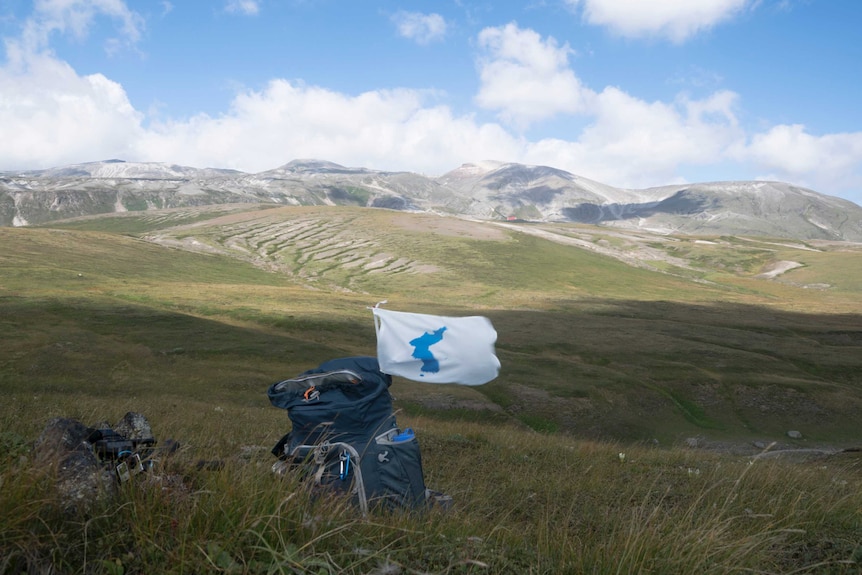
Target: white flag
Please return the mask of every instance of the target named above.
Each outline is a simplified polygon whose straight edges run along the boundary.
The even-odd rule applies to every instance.
[[[500,364],[494,349],[497,334],[489,319],[481,316],[449,317],[391,311],[373,307],[377,339],[377,358],[382,372],[421,382],[438,383],[457,383],[467,385],[481,385],[496,378],[499,372]]]

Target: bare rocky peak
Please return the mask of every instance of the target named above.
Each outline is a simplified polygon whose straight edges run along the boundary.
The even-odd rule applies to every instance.
[[[466,163],[451,171],[443,175],[440,180],[446,182],[451,182],[461,180],[480,178],[486,174],[507,164],[503,162],[491,161],[490,160],[476,163]]]
[[[652,189],[665,198],[656,204],[639,209],[637,215],[645,222],[644,227],[651,226],[684,233],[701,234],[722,234],[727,233],[776,236],[803,239],[822,239],[862,241],[862,208],[852,202],[782,182],[750,181],[731,181],[693,184],[685,186],[669,186]]]
[[[349,168],[336,163],[327,161],[310,159],[294,160],[274,170],[263,172],[257,175],[278,173],[296,175],[335,174],[365,174],[375,172],[364,168]]]
[[[123,180],[134,179],[175,180],[181,179],[223,177],[242,173],[234,170],[207,168],[201,169],[159,162],[128,162],[116,159],[85,163],[43,170],[32,170],[19,173],[6,173],[6,177],[21,177],[34,178],[45,181],[87,178],[98,179],[118,179]]]

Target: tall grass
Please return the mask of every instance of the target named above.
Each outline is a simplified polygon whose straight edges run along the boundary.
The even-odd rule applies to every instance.
[[[50,469],[33,467],[24,454],[2,460],[0,544],[8,573],[24,565],[29,572],[50,567],[60,572],[127,573],[719,573],[857,573],[862,559],[862,469],[858,458],[835,456],[814,461],[794,461],[577,441],[504,426],[401,418],[416,429],[422,445],[427,484],[454,496],[453,509],[406,513],[375,512],[365,519],[348,501],[311,495],[296,475],[277,476],[270,471],[271,456],[263,449],[246,452],[207,440],[205,428],[154,473],[137,476],[116,495],[77,515],[64,514],[53,493]],[[224,434],[255,424],[255,415],[237,412]],[[222,460],[220,469],[200,468],[194,464],[202,456]]]
[[[268,232],[261,232],[261,248],[304,266],[287,273],[269,273],[251,262],[160,247],[109,233],[0,229],[0,391],[0,573],[362,573],[366,574],[547,573],[859,573],[862,556],[862,463],[857,452],[774,457],[681,447],[684,438],[704,436],[749,447],[753,439],[783,441],[790,425],[801,425],[806,437],[790,446],[857,442],[860,400],[859,307],[853,300],[857,271],[848,272],[845,291],[819,293],[716,271],[710,286],[641,270],[537,240],[434,234],[427,243],[416,225],[406,236],[392,225],[372,249],[392,252],[394,271],[384,277],[332,262],[330,251],[296,240],[267,244]],[[494,321],[503,368],[499,379],[478,388],[435,386],[396,380],[392,388],[401,427],[413,426],[420,441],[427,485],[453,496],[453,509],[362,515],[349,501],[311,494],[298,475],[273,475],[270,448],[290,428],[286,414],[266,402],[266,386],[337,356],[374,354],[374,333],[367,307],[393,294],[393,308],[451,314],[484,313]],[[56,462],[38,460],[30,447],[50,417],[72,417],[88,424],[117,421],[128,410],[146,414],[159,441],[176,439],[182,448],[157,467],[88,507],[69,511],[56,490]],[[822,282],[853,258],[819,253],[806,262],[805,281]],[[401,244],[408,260],[447,268],[436,275],[411,274],[397,256]],[[341,217],[359,230],[394,219],[346,211]],[[710,261],[747,262],[747,253],[728,254],[711,245]],[[169,224],[135,219],[133,230],[161,229]],[[229,228],[217,227],[199,237],[229,236]],[[362,261],[363,254],[337,253],[347,262]],[[273,222],[289,239],[292,223]]]

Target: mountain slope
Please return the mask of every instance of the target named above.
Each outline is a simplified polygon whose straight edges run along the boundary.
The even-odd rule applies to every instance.
[[[636,217],[639,228],[694,234],[741,234],[789,238],[860,241],[862,237],[862,220],[859,216],[860,208],[851,202],[779,182],[720,182],[681,186],[672,186],[650,190],[666,197],[657,203],[630,208],[631,218],[623,222],[619,217],[602,221],[619,225],[634,225]]]
[[[720,182],[658,187],[641,190],[619,189],[548,167],[487,163],[482,165],[468,164],[443,176],[440,180],[476,200],[470,214],[487,218],[508,214],[528,220],[579,222],[641,229],[663,233],[674,232],[711,235],[742,234],[802,239],[862,241],[862,208],[851,202],[780,182]]]
[[[275,169],[254,174],[210,168],[198,169],[162,163],[139,163],[111,160],[37,171],[0,174],[0,225],[23,226],[94,214],[234,203],[297,205],[346,205],[463,215],[488,221],[517,219],[535,222],[575,222],[640,229],[663,233],[674,231],[696,234],[743,234],[802,239],[862,241],[862,206],[787,184],[775,182],[720,182],[658,187],[641,190],[615,188],[552,167],[493,162],[466,164],[436,179],[408,172],[389,172],[347,167],[321,160],[295,160]]]

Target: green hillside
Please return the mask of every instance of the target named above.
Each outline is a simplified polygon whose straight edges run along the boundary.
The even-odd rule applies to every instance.
[[[104,345],[142,345],[148,364],[130,364],[124,385],[135,386],[169,368],[173,378],[184,377],[164,349],[183,348],[189,372],[208,373],[208,380],[229,387],[233,379],[258,374],[259,390],[274,379],[298,372],[332,355],[374,354],[375,340],[368,306],[387,299],[389,309],[456,315],[480,313],[491,318],[498,332],[498,352],[503,366],[500,378],[482,387],[458,391],[398,381],[404,408],[413,413],[445,417],[466,413],[495,420],[514,419],[536,429],[559,431],[583,437],[672,444],[693,435],[723,440],[782,440],[788,430],[800,430],[809,441],[854,442],[858,432],[853,415],[862,403],[862,322],[860,318],[860,251],[819,249],[767,240],[719,238],[707,242],[678,237],[666,250],[674,259],[660,271],[632,265],[605,255],[510,228],[450,218],[376,210],[336,208],[278,208],[224,213],[177,211],[167,215],[90,219],[59,229],[2,229],[3,302],[9,337],[25,350],[32,330],[45,336],[40,324],[59,324],[57,338],[69,329],[92,335],[94,322],[112,336]],[[799,266],[773,281],[756,277],[769,262],[793,259]],[[94,345],[80,350],[111,369],[113,350]],[[589,228],[562,230],[556,225],[556,234],[603,233]],[[264,351],[243,357],[253,341],[265,341]],[[228,356],[233,367],[207,366]],[[135,233],[116,235],[120,221]],[[191,361],[200,345],[201,365]]]
[[[651,237],[586,226],[505,226],[420,214],[349,208],[287,208],[208,211],[202,208],[69,221],[42,228],[0,228],[0,447],[0,552],[1,574],[54,563],[61,573],[87,562],[92,572],[357,573],[511,573],[758,572],[853,573],[862,559],[860,460],[851,452],[811,464],[769,459],[751,466],[755,445],[830,450],[860,447],[858,416],[862,404],[862,251],[853,244],[794,244],[766,238]],[[400,424],[414,426],[421,440],[428,484],[454,495],[456,511],[420,520],[399,516],[361,520],[344,508],[315,506],[290,479],[274,484],[268,450],[290,427],[285,413],[268,405],[266,387],[334,357],[375,354],[376,341],[369,307],[384,299],[388,309],[450,315],[486,315],[497,329],[501,376],[476,388],[414,383],[396,377],[392,390]],[[121,514],[108,505],[87,518],[68,518],[53,512],[44,469],[29,467],[26,448],[52,416],[115,421],[129,410],[146,413],[159,437],[175,437],[185,444],[178,466],[201,458],[227,461],[222,473],[182,472],[193,493],[179,498],[163,490],[129,491]],[[781,275],[764,276],[776,263],[799,263]]]

